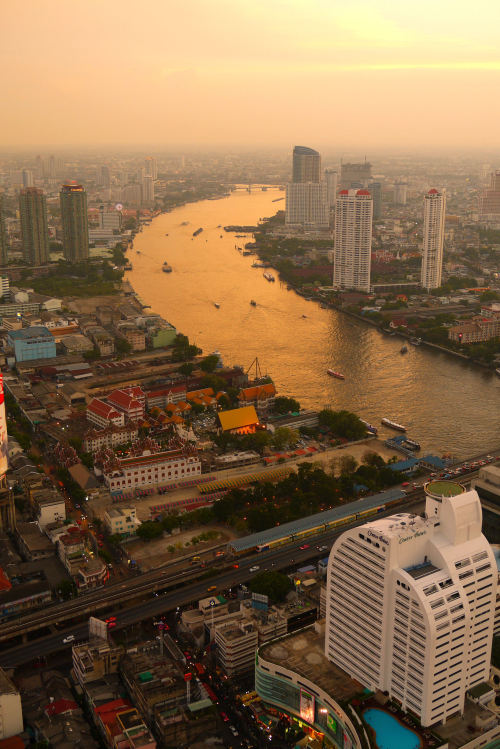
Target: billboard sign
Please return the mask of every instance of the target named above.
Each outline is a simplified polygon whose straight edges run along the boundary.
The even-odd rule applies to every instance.
[[[5,408],[4,395],[3,375],[0,374],[0,477],[5,476],[8,468],[8,443]]]
[[[300,693],[300,715],[303,720],[310,724],[314,724],[315,710],[315,698],[313,695],[303,688],[301,688]]]

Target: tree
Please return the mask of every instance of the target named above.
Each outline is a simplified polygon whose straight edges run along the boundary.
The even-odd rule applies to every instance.
[[[356,470],[357,466],[357,462],[353,456],[349,455],[343,455],[340,462],[340,467],[341,475],[348,475],[353,474]]]
[[[136,533],[138,537],[144,540],[150,540],[158,538],[162,536],[163,532],[162,524],[151,521],[145,521],[138,527]]]
[[[219,356],[216,354],[211,354],[201,361],[199,366],[202,370],[208,374],[214,372],[219,362]]]
[[[271,441],[274,448],[278,450],[282,450],[288,447],[295,445],[298,439],[298,433],[296,430],[285,427],[278,427],[275,431]]]
[[[263,571],[250,581],[250,588],[251,592],[259,593],[263,595],[267,595],[273,602],[280,602],[284,600],[292,588],[292,584],[288,577],[282,573],[270,571]]]
[[[357,415],[345,410],[337,411],[333,411],[329,409],[325,409],[319,412],[319,421],[320,425],[329,428],[334,435],[345,438],[349,440],[359,440],[366,436],[366,428]]]
[[[122,354],[127,354],[131,352],[132,348],[131,344],[124,338],[118,336],[115,340],[115,346],[117,353]]]
[[[192,373],[194,369],[194,365],[190,363],[186,362],[179,367],[179,373],[185,376],[185,377],[189,377]]]
[[[205,388],[212,388],[215,393],[219,392],[225,389],[226,385],[225,380],[221,377],[215,374],[207,374],[202,378],[202,383]]]
[[[76,596],[77,590],[75,583],[71,580],[64,579],[57,585],[57,591],[61,597],[65,600],[69,600]]]
[[[285,414],[291,412],[296,412],[300,411],[300,403],[296,399],[282,396],[280,396],[275,399],[274,406],[274,410],[276,413]]]

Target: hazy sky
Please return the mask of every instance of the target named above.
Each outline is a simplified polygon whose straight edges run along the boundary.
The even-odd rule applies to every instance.
[[[386,146],[411,150],[422,147],[497,148],[499,141],[500,103],[500,2],[491,0],[317,0],[25,0],[21,3],[1,0],[0,55],[2,114],[0,121],[0,146],[143,145],[171,148],[194,145],[289,146],[294,143],[359,151]]]

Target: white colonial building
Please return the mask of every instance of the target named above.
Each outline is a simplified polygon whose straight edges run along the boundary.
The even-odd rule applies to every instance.
[[[104,479],[110,491],[128,489],[132,489],[136,487],[151,486],[170,483],[189,479],[201,474],[201,462],[196,452],[190,449],[180,449],[154,453],[146,453],[137,457],[115,458],[103,467]]]
[[[479,497],[474,490],[450,496],[439,496],[445,482],[428,486],[425,517],[401,513],[390,517],[372,521],[343,533],[334,544],[328,561],[325,655],[367,688],[385,691],[418,716],[424,727],[444,721],[451,715],[463,712],[466,690],[488,679],[497,587],[497,567],[491,547],[481,532],[482,512]],[[458,493],[462,488],[454,484]]]

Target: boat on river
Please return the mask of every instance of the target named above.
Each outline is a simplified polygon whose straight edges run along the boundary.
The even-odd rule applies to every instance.
[[[203,229],[204,228],[200,227],[195,232],[194,231],[192,236],[194,237],[198,236],[202,231],[203,233]]]
[[[381,423],[386,426],[390,428],[394,429],[398,431],[404,432],[408,431],[406,427],[402,425],[392,421],[385,417],[381,419]]]
[[[166,273],[170,273],[172,272],[172,268],[166,260],[163,264],[162,269],[163,272]]]
[[[327,369],[326,371],[329,376],[342,380],[345,380],[345,376],[341,373],[335,371],[331,369]]]
[[[250,300],[250,305],[256,307],[257,305],[256,301],[254,300]]]
[[[405,345],[403,345],[400,350],[400,353],[403,354],[407,353],[408,351],[408,347]]]
[[[361,423],[365,426],[368,432],[374,435],[378,435],[378,429],[374,426],[372,425],[368,422],[362,419],[360,419]]]
[[[404,441],[403,445],[413,451],[418,451],[422,448],[419,442],[415,440],[411,439],[407,437]]]
[[[220,308],[220,304],[216,302],[214,302],[214,306],[218,309]]]
[[[270,282],[275,282],[275,278],[273,274],[266,272],[263,275],[266,280]]]
[[[132,263],[128,261],[124,266],[124,271],[131,271],[133,268]]]

